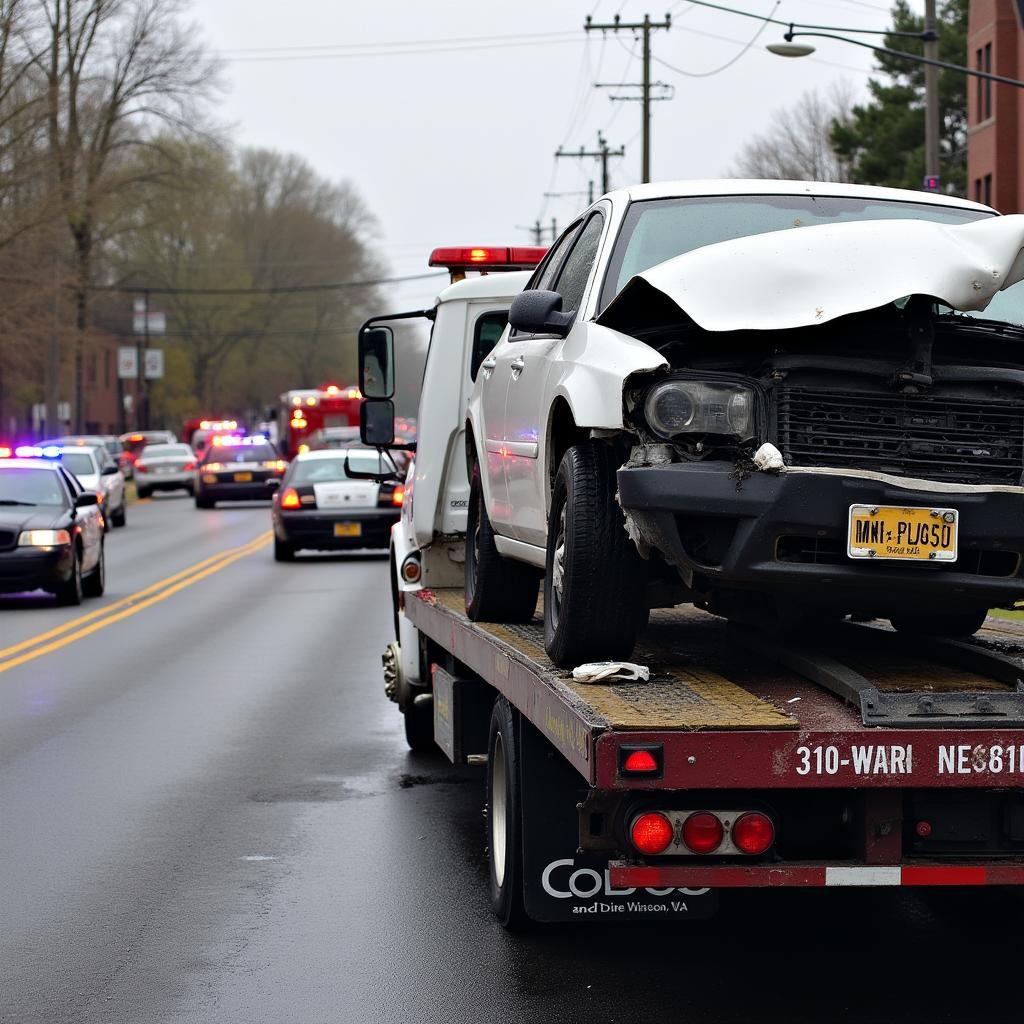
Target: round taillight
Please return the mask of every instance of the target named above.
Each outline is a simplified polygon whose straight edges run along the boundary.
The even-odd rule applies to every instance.
[[[931,823],[925,820],[916,822],[915,829],[917,836],[924,838],[931,836],[933,830]]]
[[[740,816],[733,825],[732,834],[733,842],[740,851],[746,854],[755,855],[764,853],[773,844],[775,836],[774,825],[768,816],[760,812],[749,812]]]
[[[648,812],[638,816],[634,821],[631,828],[631,839],[637,850],[643,854],[654,855],[664,852],[672,842],[673,836],[673,828],[671,823],[665,815],[658,812]]]
[[[627,755],[623,763],[623,771],[627,773],[653,773],[658,771],[658,762],[652,753],[647,750],[634,750]]]
[[[411,555],[406,557],[401,566],[401,576],[404,581],[411,584],[419,581],[422,574],[421,564],[416,556]]]
[[[684,823],[682,829],[682,839],[689,850],[696,854],[711,854],[720,846],[724,836],[724,830],[721,822],[716,815],[707,812],[698,812],[689,816]]]

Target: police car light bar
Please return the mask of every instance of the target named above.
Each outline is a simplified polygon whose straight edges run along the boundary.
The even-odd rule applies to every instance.
[[[538,264],[548,250],[546,246],[480,246],[476,247],[436,247],[430,255],[428,265],[453,269],[508,270],[530,269]]]
[[[60,457],[62,453],[60,448],[56,446],[49,446],[41,447],[33,445],[22,445],[15,448],[14,455],[19,458],[44,458],[55,459]]]

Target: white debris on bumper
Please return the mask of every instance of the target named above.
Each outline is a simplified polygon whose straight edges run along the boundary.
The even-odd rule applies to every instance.
[[[633,663],[608,661],[583,664],[573,669],[572,676],[575,681],[588,683],[633,681],[640,682],[648,682],[650,677],[650,671],[647,667]]]
[[[753,457],[753,461],[759,470],[767,472],[779,472],[786,468],[781,452],[770,442],[762,444]]]

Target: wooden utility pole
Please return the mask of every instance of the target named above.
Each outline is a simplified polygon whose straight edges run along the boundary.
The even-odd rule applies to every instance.
[[[577,151],[563,151],[560,147],[555,154],[555,158],[574,158],[578,159],[595,158],[601,161],[601,183],[602,194],[606,194],[610,189],[608,169],[608,161],[611,156],[624,156],[624,145],[615,150],[609,148],[607,141],[599,130],[598,135],[598,149],[591,151],[586,151],[582,145]]]
[[[926,63],[924,68],[925,90],[925,168],[926,182],[931,179],[941,182],[939,165],[940,153],[939,139],[940,111],[938,81],[938,66]],[[924,57],[930,60],[938,60],[938,42],[936,8],[936,0],[925,0],[925,26]]]
[[[642,183],[651,181],[650,110],[652,84],[650,77],[650,33],[658,29],[668,30],[671,26],[671,15],[666,13],[664,22],[652,22],[649,14],[645,14],[642,23],[623,23],[617,14],[611,23],[594,23],[588,14],[584,27],[587,32],[596,30],[617,32],[621,29],[642,32],[642,83],[620,83],[642,89],[640,98],[642,106]]]

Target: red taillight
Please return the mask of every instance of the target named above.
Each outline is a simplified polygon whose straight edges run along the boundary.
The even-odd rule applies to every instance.
[[[148,472],[148,467],[145,463],[141,462],[136,462],[135,466],[135,470],[140,473],[144,473]]]
[[[403,505],[405,493],[405,489],[403,485],[397,485],[391,496],[391,504],[399,507]]]
[[[673,828],[671,823],[665,815],[659,812],[648,812],[638,816],[634,821],[631,828],[631,839],[636,849],[643,854],[656,855],[664,852],[672,842],[673,836]]]
[[[736,820],[732,829],[732,839],[737,848],[744,853],[754,855],[763,853],[773,844],[775,832],[773,823],[767,815],[757,811],[744,814]]]
[[[184,467],[184,471],[191,471],[196,468],[194,462],[187,462]]]
[[[281,508],[288,509],[297,509],[301,507],[301,503],[297,491],[293,488],[289,487],[281,494],[280,503]]]
[[[696,854],[711,854],[720,846],[724,836],[724,830],[721,822],[716,815],[707,812],[699,812],[690,815],[683,824],[682,831],[682,839],[689,850]]]
[[[622,763],[622,774],[651,774],[659,771],[659,763],[651,751],[643,749],[638,749],[627,754]]]

